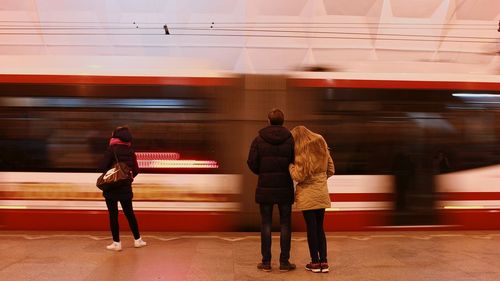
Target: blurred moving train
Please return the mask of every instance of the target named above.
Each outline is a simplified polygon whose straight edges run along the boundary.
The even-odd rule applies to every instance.
[[[305,76],[239,75],[228,77],[152,77],[29,75],[0,75],[0,229],[67,230],[106,230],[108,224],[105,204],[95,184],[98,173],[96,169],[114,127],[128,124],[134,136],[134,145],[140,159],[141,171],[134,184],[135,207],[142,229],[176,231],[255,231],[259,229],[258,207],[254,202],[256,177],[245,167],[249,146],[259,129],[267,125],[267,112],[275,106],[285,111],[285,127],[304,125],[323,135],[331,148],[337,174],[328,181],[332,205],[326,216],[326,230],[372,230],[392,228],[445,229],[500,229],[500,82],[410,81],[376,80],[325,78],[309,78]],[[300,212],[294,212],[294,231],[304,231],[304,224]]]

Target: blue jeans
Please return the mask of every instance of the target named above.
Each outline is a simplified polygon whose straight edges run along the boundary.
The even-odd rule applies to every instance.
[[[271,250],[272,238],[271,234],[272,218],[273,208],[274,204],[260,204],[261,226],[261,245],[262,263],[271,263]],[[287,263],[290,257],[291,237],[291,204],[277,204],[279,209],[280,219],[280,227],[281,231],[280,238],[280,244],[281,250],[280,259],[280,263]]]

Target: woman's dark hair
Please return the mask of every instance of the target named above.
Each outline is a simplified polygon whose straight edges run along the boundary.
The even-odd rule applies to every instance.
[[[283,125],[284,121],[284,116],[283,112],[279,109],[277,108],[273,108],[268,114],[268,118],[270,122],[271,125]]]
[[[113,138],[117,138],[124,142],[131,142],[132,140],[132,135],[128,127],[126,126],[120,126],[116,128],[115,128],[112,135]]]

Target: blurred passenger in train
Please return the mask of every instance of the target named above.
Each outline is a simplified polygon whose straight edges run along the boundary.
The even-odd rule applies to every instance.
[[[450,164],[447,156],[445,152],[441,150],[440,150],[434,155],[433,160],[433,173],[436,175],[449,172],[450,170]]]
[[[331,203],[326,179],[334,174],[334,164],[326,142],[321,135],[314,133],[303,126],[297,126],[291,130],[295,144],[295,159],[294,163],[289,165],[289,170],[293,180],[297,182],[295,195],[296,208],[302,211],[307,227],[307,237],[311,260],[305,267],[305,269],[316,273],[323,272],[329,272],[329,267],[327,259],[327,245],[325,233],[323,225],[324,221],[325,209],[331,207]]]
[[[290,176],[288,169],[289,164],[293,162],[294,156],[294,144],[292,136],[289,130],[283,126],[284,120],[284,115],[282,111],[278,109],[273,109],[268,114],[269,126],[260,130],[258,135],[252,142],[248,158],[247,163],[252,172],[258,175],[258,182],[255,197],[255,201],[260,205],[261,225],[261,244],[262,262],[258,264],[257,268],[266,271],[271,271],[271,229],[273,208],[274,204],[278,205],[280,217],[280,226],[281,230],[280,239],[281,254],[280,255],[280,271],[288,271],[296,268],[295,264],[289,263],[291,240],[291,211],[294,200],[294,193],[293,182]]]
[[[395,221],[396,224],[400,224],[398,214],[406,211],[408,206],[407,205],[408,192],[412,189],[412,185],[415,180],[415,166],[413,162],[408,154],[404,152],[397,152],[393,159],[392,169],[395,179],[395,186],[396,190],[395,205],[396,216]]]
[[[123,211],[127,219],[135,240],[134,247],[138,248],[148,245],[142,239],[140,235],[137,221],[133,210],[132,203],[133,194],[131,184],[126,184],[103,192],[109,214],[110,226],[113,239],[113,243],[107,246],[108,250],[121,251],[122,248],[119,235],[118,210],[118,202],[120,202]],[[134,150],[131,145],[132,135],[127,127],[117,127],[113,132],[109,142],[109,146],[104,155],[100,168],[102,172],[108,171],[113,165],[117,161],[126,163],[131,169],[134,177],[138,174],[139,168]]]

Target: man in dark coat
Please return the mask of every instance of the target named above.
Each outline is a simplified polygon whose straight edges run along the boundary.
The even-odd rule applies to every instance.
[[[288,168],[289,164],[294,162],[294,142],[291,134],[289,130],[282,126],[284,122],[284,115],[282,111],[278,109],[273,109],[268,114],[268,118],[270,125],[260,130],[258,135],[252,142],[248,158],[247,163],[252,172],[258,175],[258,182],[255,197],[255,201],[260,205],[261,223],[261,243],[262,263],[259,263],[257,267],[262,270],[267,271],[271,271],[271,230],[273,206],[277,204],[279,209],[281,230],[280,241],[281,250],[280,259],[280,271],[287,271],[295,269],[295,265],[289,262],[291,239],[291,207],[294,201],[294,192],[293,183]]]

